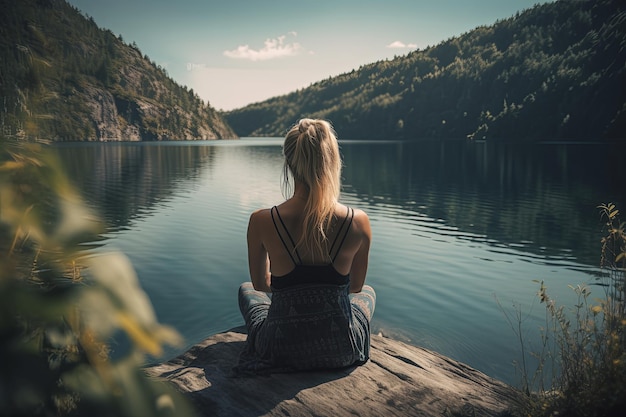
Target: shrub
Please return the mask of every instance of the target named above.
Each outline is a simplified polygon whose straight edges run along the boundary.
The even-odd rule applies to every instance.
[[[3,370],[0,376],[0,414],[39,416],[59,415],[134,416],[189,415],[191,410],[178,394],[162,383],[147,378],[141,368],[147,354],[159,356],[163,344],[177,343],[180,337],[174,330],[158,323],[149,300],[140,287],[130,262],[120,253],[95,254],[87,243],[97,241],[102,224],[83,204],[59,166],[42,145],[11,142],[0,139],[0,356]],[[109,341],[128,339],[128,348],[112,357]]]

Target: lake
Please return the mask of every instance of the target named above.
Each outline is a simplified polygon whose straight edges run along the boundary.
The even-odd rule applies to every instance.
[[[538,345],[544,309],[535,296],[539,286],[534,280],[543,280],[558,304],[573,305],[575,298],[567,284],[595,283],[603,224],[596,206],[612,201],[625,211],[623,154],[616,145],[543,143],[534,145],[455,142],[346,141],[340,143],[344,161],[342,202],[365,210],[371,218],[373,237],[367,282],[375,288],[378,296],[372,331],[440,352],[515,386],[520,381],[513,362],[520,359],[520,345],[504,314],[522,310],[528,348]],[[55,149],[87,204],[97,210],[109,225],[98,250],[121,250],[130,258],[161,322],[175,327],[185,339],[185,347],[167,350],[166,360],[209,336],[243,324],[236,301],[238,285],[248,278],[245,234],[250,212],[281,202],[282,138],[246,138],[234,141],[151,143],[91,143],[59,144]],[[600,287],[592,286],[593,294],[601,295]]]

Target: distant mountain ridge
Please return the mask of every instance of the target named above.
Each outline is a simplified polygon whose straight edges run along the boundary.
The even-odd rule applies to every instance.
[[[219,112],[201,100],[193,90],[179,85],[168,76],[165,70],[142,55],[136,45],[128,45],[110,31],[99,28],[91,18],[87,18],[78,10],[63,0],[0,0],[0,121],[0,134],[6,137],[39,138],[61,141],[180,140],[222,139],[237,137]]]
[[[541,140],[620,140],[626,138],[626,3],[620,0],[560,1],[535,6],[510,18],[497,21],[491,26],[482,26],[434,46],[399,57],[363,66],[356,70],[318,82],[295,92],[227,112],[225,118],[239,136],[283,136],[287,129],[302,116],[330,119],[341,137],[353,139],[440,139],[457,138],[536,141]]]

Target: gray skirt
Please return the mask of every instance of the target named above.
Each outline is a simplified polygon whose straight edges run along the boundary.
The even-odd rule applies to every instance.
[[[233,369],[236,374],[263,374],[275,372],[286,372],[306,370],[339,368],[364,363],[369,359],[370,341],[370,323],[375,307],[376,295],[372,287],[365,285],[360,293],[349,294],[349,285],[305,285],[273,290],[271,295],[255,290],[249,281],[240,285],[238,297],[240,309],[245,321],[247,332],[246,345],[239,358],[239,363]]]

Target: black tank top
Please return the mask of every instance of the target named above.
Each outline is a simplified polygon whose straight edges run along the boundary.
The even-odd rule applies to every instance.
[[[349,283],[349,275],[342,275],[334,268],[334,262],[344,242],[352,223],[354,215],[354,209],[348,207],[348,211],[329,250],[329,257],[332,263],[319,265],[309,265],[303,264],[293,239],[285,225],[276,206],[271,208],[271,215],[276,231],[293,263],[294,267],[290,272],[282,276],[271,275],[271,286],[277,289],[281,289],[296,285],[315,284],[343,285]],[[284,237],[278,224],[275,218],[277,218],[287,237],[288,241]]]

